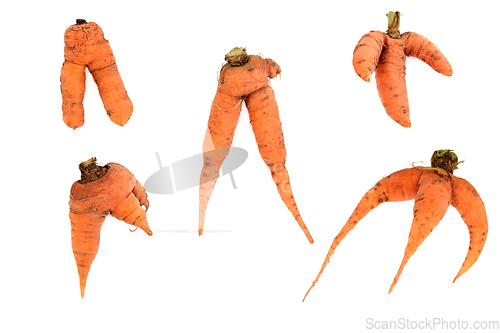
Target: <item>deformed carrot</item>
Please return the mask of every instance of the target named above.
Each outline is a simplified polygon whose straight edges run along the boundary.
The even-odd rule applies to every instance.
[[[451,184],[451,178],[444,172],[433,170],[424,170],[418,182],[413,211],[414,217],[411,225],[409,237],[402,262],[399,269],[389,290],[389,294],[396,284],[407,262],[417,249],[441,220],[444,216],[450,204],[452,191]]]
[[[75,129],[84,125],[84,113],[83,102],[85,91],[85,68],[87,67],[97,85],[105,109],[109,117],[114,123],[123,126],[127,123],[133,112],[133,105],[126,91],[117,67],[115,58],[108,42],[104,37],[102,29],[94,22],[88,23],[84,20],[78,19],[75,24],[67,28],[64,37],[65,42],[64,55],[65,59],[61,71],[61,84],[63,119],[67,126]]]
[[[456,208],[469,229],[470,241],[469,248],[463,264],[453,282],[470,268],[477,260],[484,246],[488,231],[488,226],[486,213],[483,202],[474,187],[469,182],[462,178],[453,176],[453,194],[451,200],[451,205]]]
[[[86,282],[90,267],[97,254],[100,240],[100,230],[106,216],[110,215],[129,224],[144,230],[149,235],[153,235],[146,220],[146,212],[140,205],[150,208],[145,190],[128,169],[116,163],[109,163],[104,166],[100,166],[95,163],[97,159],[93,158],[79,164],[82,177],[72,185],[69,204],[70,210],[69,215],[71,223],[71,235],[73,251],[80,279],[80,287],[81,297],[84,297]]]
[[[470,235],[469,251],[462,267],[454,281],[474,264],[483,248],[486,238],[488,227],[485,208],[481,199],[473,187],[466,181],[452,174],[459,163],[457,156],[450,150],[439,150],[434,152],[431,161],[431,167],[416,167],[397,171],[377,182],[374,187],[365,194],[344,226],[334,240],[329,250],[318,274],[305,295],[304,300],[319,279],[336,248],[344,238],[357,224],[360,220],[381,203],[386,202],[402,201],[415,199],[414,210],[414,216],[409,234],[408,241],[400,267],[389,290],[391,292],[398,280],[408,260],[440,221],[445,214],[450,204],[458,210],[469,229]]]
[[[411,127],[408,98],[405,78],[406,56],[413,56],[425,62],[437,72],[447,76],[452,76],[452,68],[445,56],[432,42],[420,34],[412,32],[399,33],[400,17],[400,12],[388,12],[389,25],[387,32],[371,31],[363,36],[356,45],[353,54],[353,66],[356,74],[369,83],[371,74],[375,71],[375,75],[379,97],[386,112],[392,119],[404,127]]]
[[[282,199],[293,215],[309,241],[313,244],[313,240],[299,212],[291,190],[288,172],[285,166],[286,152],[278,107],[273,90],[269,85],[269,78],[273,78],[282,72],[280,66],[272,60],[253,55],[247,55],[245,48],[235,48],[226,55],[227,62],[221,69],[216,93],[212,103],[208,126],[203,145],[204,157],[204,163],[200,178],[199,235],[203,232],[205,214],[208,202],[216,183],[220,168],[230,149],[241,110],[243,101],[248,109],[251,124],[261,157],[268,167]]]

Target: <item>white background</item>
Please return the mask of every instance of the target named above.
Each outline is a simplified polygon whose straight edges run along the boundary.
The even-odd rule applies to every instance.
[[[438,318],[448,321],[499,321],[498,304],[500,293],[498,268],[500,247],[498,200],[498,89],[495,61],[500,51],[494,36],[499,33],[494,1],[434,1],[431,6],[415,1],[262,1],[246,2],[216,1],[88,1],[28,1],[3,4],[0,25],[2,40],[1,58],[2,226],[0,233],[0,330],[4,332],[50,331],[55,332],[293,332],[367,331],[367,318],[379,321],[405,319],[416,321]],[[155,153],[159,152],[164,166],[200,152],[219,71],[226,53],[236,46],[245,46],[250,54],[261,54],[281,64],[282,76],[271,81],[279,106],[288,155],[287,164],[296,201],[315,242],[310,245],[277,193],[268,170],[260,158],[244,107],[233,144],[249,151],[248,161],[235,171],[236,191],[227,176],[220,179],[208,206],[204,236],[197,237],[198,191],[196,187],[171,195],[150,194],[148,221],[154,234],[151,238],[140,230],[131,233],[127,224],[109,217],[103,225],[100,250],[89,274],[85,299],[80,298],[77,270],[71,250],[68,199],[71,184],[79,178],[78,164],[94,155],[100,163],[117,162],[127,167],[142,183],[159,169]],[[452,284],[468,249],[468,229],[453,207],[411,259],[391,295],[386,294],[402,259],[412,218],[412,202],[386,203],[369,214],[342,242],[319,281],[303,304],[301,300],[318,272],[330,244],[362,196],[379,178],[417,162],[426,166],[434,149],[453,149],[464,162],[454,173],[475,185],[487,208],[490,230],[482,255],[469,271]],[[78,18],[99,23],[111,45],[125,86],[134,104],[134,115],[123,129],[108,120],[92,78],[88,75],[84,126],[74,131],[62,122],[59,74],[63,59],[63,31]],[[374,78],[370,84],[361,80],[352,69],[352,50],[362,35],[371,30],[386,30],[386,13],[392,10],[402,12],[401,32],[414,31],[426,36],[438,46],[453,66],[453,77],[444,77],[416,58],[408,58],[406,72],[412,124],[411,130],[399,126],[386,115],[378,98]]]

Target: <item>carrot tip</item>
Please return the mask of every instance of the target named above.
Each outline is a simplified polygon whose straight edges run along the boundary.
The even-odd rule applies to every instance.
[[[198,233],[200,237],[201,236],[203,232],[203,229],[198,229]]]

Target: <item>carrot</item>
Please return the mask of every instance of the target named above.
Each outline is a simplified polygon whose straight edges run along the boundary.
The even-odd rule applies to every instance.
[[[386,112],[392,119],[404,127],[411,128],[409,105],[405,80],[406,56],[413,56],[425,62],[437,72],[447,76],[452,76],[452,68],[447,59],[435,45],[422,35],[413,32],[399,33],[400,12],[392,12],[387,13],[389,24],[387,32],[371,31],[363,36],[356,45],[353,54],[353,66],[356,74],[369,83],[371,74],[375,71],[375,75],[379,97]]]
[[[85,67],[88,69],[97,85],[105,109],[109,117],[114,123],[123,126],[127,123],[133,112],[133,105],[127,94],[122,80],[117,68],[116,61],[108,41],[104,37],[102,29],[94,22],[88,23],[84,20],[78,19],[75,24],[66,29],[64,37],[65,41],[64,56],[60,79],[61,84],[63,119],[67,126],[75,129],[84,125],[84,113],[83,102],[85,91]]]
[[[486,213],[483,202],[475,189],[469,182],[462,178],[453,176],[453,194],[451,200],[451,205],[456,208],[469,229],[470,239],[469,249],[463,264],[453,282],[470,268],[477,260],[484,246],[488,231],[488,226]]]
[[[273,89],[268,84],[269,78],[273,78],[282,72],[280,66],[272,60],[253,55],[247,55],[245,48],[235,48],[226,55],[227,62],[221,69],[216,93],[212,103],[208,126],[203,145],[204,157],[204,163],[200,177],[199,236],[203,231],[204,221],[207,205],[216,183],[220,168],[230,149],[241,110],[243,101],[248,109],[251,124],[261,157],[268,167],[282,199],[297,221],[310,243],[314,242],[299,212],[291,190],[288,172],[285,166],[286,152],[278,108]]]
[[[71,223],[71,235],[73,252],[76,262],[80,280],[80,287],[81,297],[84,297],[86,282],[90,267],[97,254],[100,240],[100,230],[106,216],[110,215],[129,224],[144,230],[149,235],[153,235],[146,220],[146,212],[150,205],[143,187],[127,169],[119,164],[109,163],[104,166],[97,166],[95,157],[79,164],[82,177],[72,185],[69,204],[70,210],[69,215]],[[146,211],[141,206],[146,206]]]
[[[484,205],[475,189],[466,181],[452,174],[459,163],[457,156],[450,150],[439,150],[434,152],[431,161],[431,167],[415,167],[401,170],[393,173],[379,181],[365,194],[344,226],[334,240],[321,267],[320,271],[305,295],[304,300],[318,281],[326,266],[337,247],[344,238],[357,224],[364,217],[381,203],[386,202],[404,201],[415,199],[414,210],[414,216],[409,234],[408,241],[400,267],[389,290],[389,294],[396,284],[408,260],[441,220],[445,214],[450,204],[457,209],[468,226],[470,233],[470,244],[469,251],[462,267],[454,281],[474,264],[483,248],[488,228],[486,213]]]

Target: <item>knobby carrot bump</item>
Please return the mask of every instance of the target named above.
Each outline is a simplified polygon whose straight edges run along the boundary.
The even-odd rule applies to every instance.
[[[138,227],[151,236],[152,232],[147,223],[146,214],[149,204],[145,190],[129,170],[117,163],[109,163],[104,166],[96,165],[96,159],[93,158],[79,164],[81,179],[72,185],[69,204],[70,209],[69,216],[71,223],[71,237],[73,251],[80,279],[80,292],[83,299],[88,274],[92,263],[96,256],[100,240],[100,230],[106,216],[110,215],[131,225]],[[141,206],[146,206],[146,212]]]
[[[407,262],[426,238],[437,225],[445,214],[450,204],[457,209],[469,230],[470,238],[469,249],[463,264],[453,282],[470,268],[477,260],[483,248],[488,231],[488,225],[485,207],[479,195],[472,185],[464,179],[454,176],[453,172],[459,163],[457,156],[450,150],[439,150],[434,152],[431,161],[431,167],[415,167],[398,171],[389,175],[378,182],[365,194],[344,226],[334,240],[316,278],[305,295],[304,300],[319,279],[336,248],[344,238],[357,224],[364,217],[381,203],[411,200],[415,199],[413,211],[414,215],[407,244],[402,261],[393,282],[390,287],[389,293],[393,290]]]
[[[108,42],[104,37],[102,29],[94,22],[88,23],[84,20],[78,19],[75,25],[72,25],[66,29],[64,37],[65,44],[63,65],[61,71],[61,84],[63,119],[67,126],[75,129],[84,125],[84,111],[83,102],[85,91],[85,67],[91,73],[97,86],[105,109],[109,117],[114,123],[123,126],[127,123],[133,112],[133,105],[126,91],[117,67],[115,58]]]
[[[269,169],[282,199],[297,221],[310,243],[314,242],[300,214],[291,190],[288,172],[285,166],[286,152],[278,107],[273,90],[269,85],[269,79],[275,77],[281,73],[281,67],[272,60],[253,55],[247,55],[245,48],[234,48],[225,57],[227,62],[221,69],[216,93],[212,103],[208,126],[203,144],[204,162],[200,178],[199,200],[199,235],[203,233],[204,220],[208,202],[216,183],[220,168],[231,147],[235,130],[244,101],[248,110],[250,120],[260,154]]]
[[[374,70],[380,100],[388,115],[395,121],[404,127],[411,128],[409,105],[405,78],[406,56],[413,56],[425,62],[436,71],[447,76],[452,76],[452,68],[447,59],[437,47],[425,37],[413,32],[400,33],[399,30],[401,13],[397,12],[388,12],[388,18],[389,24],[387,32],[371,31],[360,39],[353,52],[353,66],[356,73],[364,80],[368,82]]]

